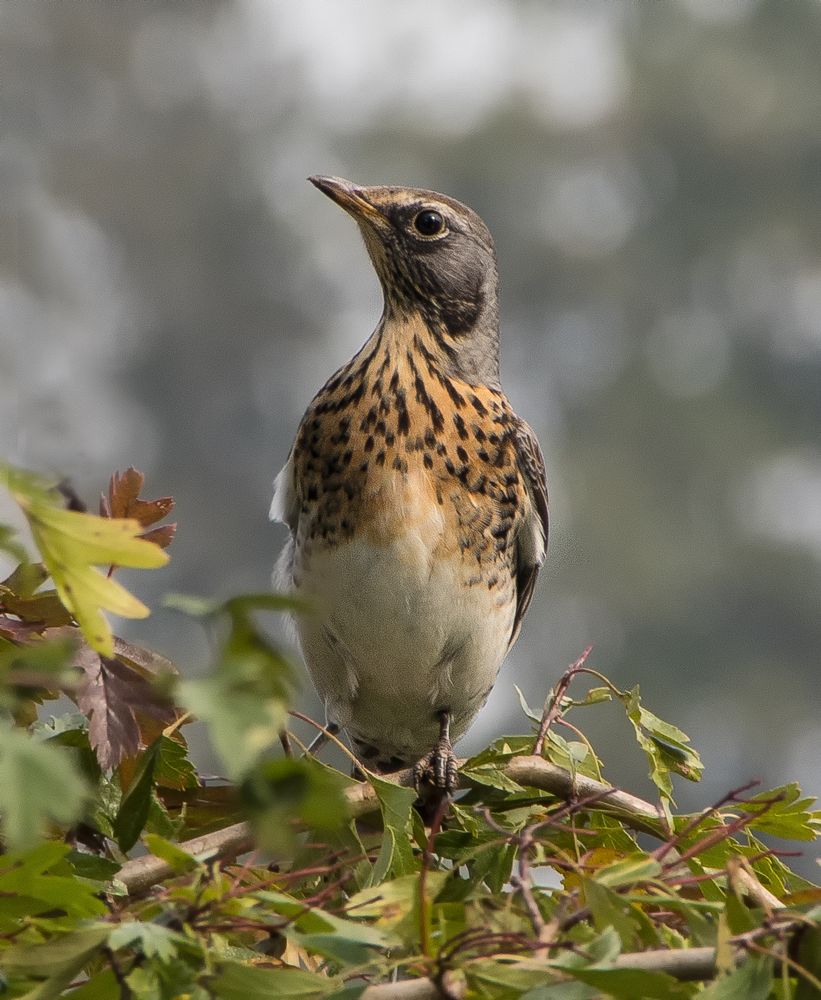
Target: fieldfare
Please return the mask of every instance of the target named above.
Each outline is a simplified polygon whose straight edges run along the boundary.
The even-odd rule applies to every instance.
[[[384,292],[384,309],[376,329],[355,356],[327,381],[308,406],[286,464],[276,479],[271,517],[286,523],[292,532],[275,570],[275,586],[306,599],[312,609],[295,620],[299,643],[330,724],[347,730],[357,756],[367,767],[384,772],[415,763],[417,781],[449,793],[456,783],[452,741],[462,736],[488,697],[503,659],[517,638],[546,551],[548,508],[543,457],[533,430],[514,413],[499,384],[498,268],[491,233],[476,213],[458,201],[432,191],[382,186],[362,187],[336,177],[315,176],[310,181],[356,219]]]

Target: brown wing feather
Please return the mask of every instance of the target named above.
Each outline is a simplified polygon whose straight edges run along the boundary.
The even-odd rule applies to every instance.
[[[548,510],[548,498],[544,460],[540,446],[534,432],[524,420],[518,420],[515,433],[515,445],[526,488],[532,507],[531,517],[539,520],[534,524],[531,518],[522,526],[517,544],[516,563],[517,604],[510,643],[511,647],[518,637],[523,618],[530,604],[539,570],[544,561],[547,546],[549,521]],[[543,543],[539,545],[539,525],[543,534]]]

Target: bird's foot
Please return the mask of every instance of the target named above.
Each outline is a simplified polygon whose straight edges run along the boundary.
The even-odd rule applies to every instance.
[[[453,751],[449,735],[450,715],[449,710],[443,710],[439,713],[440,725],[440,733],[438,741],[431,751],[419,760],[413,769],[414,785],[419,796],[416,806],[425,822],[432,823],[438,814],[441,818],[453,793],[458,788],[458,774],[457,759]]]
[[[433,749],[414,765],[413,774],[415,789],[421,794],[424,788],[432,788],[450,796],[456,789],[458,784],[458,773],[457,760],[448,736],[439,739]]]

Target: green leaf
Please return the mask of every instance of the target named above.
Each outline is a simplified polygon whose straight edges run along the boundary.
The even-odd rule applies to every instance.
[[[81,986],[65,995],[70,1000],[121,1000],[122,992],[119,984],[112,970],[107,968],[92,977]]]
[[[613,692],[608,686],[597,686],[589,689],[583,699],[579,700],[572,700],[572,706],[581,707],[612,701],[613,697]]]
[[[762,956],[746,959],[741,966],[728,975],[719,978],[705,988],[699,995],[699,1000],[766,1000],[770,995],[773,978],[772,973],[773,967],[771,959]]]
[[[4,839],[11,849],[28,846],[45,834],[50,822],[67,825],[81,817],[88,794],[86,783],[73,765],[68,753],[46,743],[36,742],[23,732],[0,728],[0,814]]]
[[[585,944],[583,952],[572,951],[560,952],[551,964],[560,969],[569,969],[600,965],[613,962],[621,952],[622,948],[621,940],[615,928],[608,926],[603,931],[590,941]]]
[[[622,943],[622,950],[628,950],[638,944],[639,930],[637,919],[639,910],[635,910],[616,893],[591,879],[582,879],[581,883],[585,900],[591,911],[596,929],[600,932],[612,927],[617,933]]]
[[[376,927],[341,918],[329,913],[312,909],[297,919],[291,929],[285,931],[287,937],[308,951],[344,964],[359,965],[372,960],[375,950],[385,950],[401,943],[396,936]]]
[[[167,862],[175,873],[182,873],[190,870],[198,865],[197,859],[177,845],[154,833],[146,833],[143,837],[143,841],[150,852],[157,857]]]
[[[2,582],[8,587],[17,593],[25,595],[27,587],[25,582],[34,579],[29,568],[36,565],[28,562],[28,555],[24,546],[16,540],[17,531],[9,525],[0,524],[0,551],[6,552],[20,564],[11,576]],[[35,586],[28,592],[33,592]]]
[[[194,789],[199,787],[199,781],[196,770],[188,755],[188,751],[185,743],[164,735],[158,738],[157,758],[155,766],[154,777],[155,782],[158,786],[179,790]]]
[[[209,736],[229,777],[237,781],[245,776],[264,752],[276,742],[287,721],[287,709],[294,683],[292,666],[253,622],[252,612],[268,600],[252,597],[230,601],[218,608],[229,620],[231,628],[212,676],[202,680],[183,682],[179,691],[182,702],[196,715],[209,724]]]
[[[656,878],[662,872],[662,866],[655,858],[643,853],[637,853],[598,869],[595,873],[594,878],[597,883],[612,889]]]
[[[524,963],[510,963],[493,959],[480,959],[466,967],[465,972],[469,987],[468,997],[494,998],[492,1000],[513,1000],[521,996],[544,982],[550,972],[544,968],[535,968]]]
[[[311,758],[293,759],[267,760],[257,765],[242,784],[240,791],[243,800],[252,813],[254,828],[260,843],[269,849],[286,849],[292,846],[297,821],[317,831],[335,831],[348,822],[348,807],[342,792],[345,780],[342,776]]]
[[[810,797],[802,797],[801,788],[795,781],[769,791],[762,792],[748,800],[744,808],[757,809],[766,807],[766,811],[750,823],[750,828],[768,834],[786,839],[811,841],[821,836],[821,811],[814,811],[810,808],[816,800]]]
[[[821,926],[817,925],[813,927],[806,927],[800,934],[796,959],[801,968],[818,981],[821,981]],[[818,1000],[819,991],[807,976],[798,976],[798,984],[793,1000]],[[816,916],[816,920],[821,919],[821,912]]]
[[[689,738],[680,729],[660,719],[641,705],[638,685],[623,696],[627,717],[633,725],[637,741],[647,755],[650,765],[649,776],[665,800],[673,801],[671,773],[677,773],[693,781],[699,781],[704,767],[697,753],[689,744]]]
[[[24,944],[14,945],[3,952],[3,967],[7,971],[34,976],[51,976],[58,975],[68,970],[72,970],[72,975],[81,969],[102,946],[109,934],[110,926],[98,924],[62,936],[56,937],[44,944]]]
[[[281,701],[262,698],[254,692],[237,690],[231,679],[224,676],[216,676],[204,679],[185,681],[181,684],[179,694],[182,702],[193,714],[208,724],[209,737],[227,775],[234,780],[240,779],[251,769],[262,753],[274,744],[285,727],[287,716],[285,704]]]
[[[483,754],[468,760],[460,769],[460,774],[472,782],[502,791],[517,794],[522,792],[521,786],[506,775],[503,770],[505,763],[509,760],[511,755],[507,754],[495,759],[488,759],[487,755]]]
[[[674,1000],[691,996],[688,989],[671,976],[662,972],[623,968],[613,968],[605,969],[585,967],[569,970],[575,978],[602,991],[606,996],[622,1000]]]
[[[571,981],[538,986],[519,996],[519,1000],[601,1000],[602,994],[600,990],[577,981]]]
[[[117,873],[121,866],[116,862],[106,857],[77,850],[73,850],[67,855],[67,859],[75,873],[81,878],[106,883]]]
[[[121,850],[127,852],[139,839],[148,818],[151,801],[154,774],[159,748],[159,741],[155,741],[141,756],[137,773],[122,800],[113,822],[114,835]]]
[[[523,693],[518,685],[514,684],[513,686],[518,698],[520,706],[525,716],[530,720],[538,725],[541,723],[541,713],[538,713],[533,709],[528,704]]]
[[[380,883],[387,877],[395,877],[411,873],[417,869],[411,843],[411,813],[416,794],[414,789],[406,788],[384,780],[375,775],[371,775],[370,780],[379,800],[384,826],[382,842],[373,872],[373,883]]]
[[[111,931],[108,941],[109,947],[115,950],[126,948],[132,949],[148,958],[156,958],[163,962],[168,962],[176,956],[178,944],[188,945],[188,941],[183,935],[164,926],[149,922],[132,921],[131,920],[120,924]]]
[[[224,1000],[281,1000],[321,998],[341,983],[333,978],[293,968],[284,968],[275,970],[259,968],[230,961],[222,961],[216,975],[203,977],[213,995]]]
[[[348,901],[347,910],[352,918],[375,919],[380,927],[392,928],[414,912],[418,903],[420,879],[418,874],[403,876],[357,892]],[[428,895],[434,900],[449,878],[449,873],[441,871],[429,871],[427,875]]]
[[[114,565],[137,568],[159,568],[168,562],[168,555],[156,545],[137,537],[144,531],[138,520],[105,518],[62,508],[60,498],[45,488],[36,478],[6,466],[0,466],[0,476],[25,514],[35,541],[64,607],[74,615],[89,645],[103,655],[111,657],[115,654],[111,628],[101,611],[106,610],[127,618],[141,618],[149,615],[149,610],[118,582],[96,570],[95,565]]]

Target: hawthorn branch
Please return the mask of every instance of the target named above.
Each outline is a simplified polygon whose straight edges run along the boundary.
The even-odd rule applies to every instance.
[[[658,949],[622,954],[612,963],[612,967],[665,973],[682,982],[709,981],[716,976],[716,949],[711,947],[695,947],[683,949]],[[456,992],[448,991],[447,985],[444,990],[432,979],[425,977],[413,980],[368,986],[361,996],[362,1000],[446,1000],[460,995]],[[743,961],[752,944],[748,935],[741,935],[734,943],[736,961]],[[803,924],[799,921],[793,921],[782,928],[791,932],[797,931]],[[793,962],[782,956],[774,956],[777,971],[781,961]],[[553,967],[552,972],[561,973],[560,969]],[[532,963],[528,962],[528,968],[533,969]]]
[[[584,807],[616,817],[631,829],[649,834],[661,840],[666,839],[666,829],[662,813],[658,807],[629,793],[591,778],[575,775],[535,754],[511,758],[502,768],[504,775],[522,785],[533,787],[572,801],[591,799]],[[254,847],[254,837],[247,823],[239,823],[224,829],[181,843],[180,848],[203,860],[233,860]],[[150,855],[126,862],[116,877],[132,896],[143,894],[155,884],[173,876],[174,872],[169,863]],[[379,808],[379,802],[373,787],[365,781],[344,789],[351,817],[356,818]],[[776,910],[784,905],[746,869],[739,869],[736,879],[745,893],[756,905]],[[413,769],[405,769],[384,778],[406,787],[413,786]],[[468,775],[460,775],[460,787],[466,788],[472,785]]]

